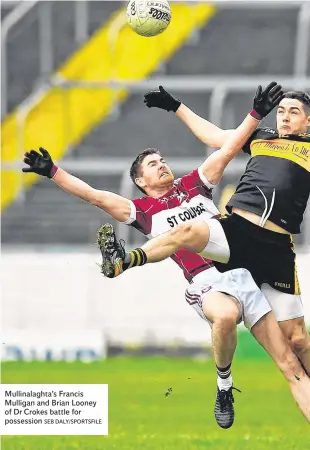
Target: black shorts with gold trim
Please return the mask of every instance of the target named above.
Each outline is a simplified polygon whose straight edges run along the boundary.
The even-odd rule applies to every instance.
[[[220,272],[224,272],[238,268],[244,268],[250,271],[259,288],[264,283],[268,284],[273,288],[279,291],[289,294],[300,294],[300,289],[298,281],[295,259],[296,257],[294,243],[291,235],[277,233],[266,229],[252,223],[236,214],[231,214],[218,219],[222,226],[228,242],[230,250],[230,259],[228,264],[214,262],[215,266]]]

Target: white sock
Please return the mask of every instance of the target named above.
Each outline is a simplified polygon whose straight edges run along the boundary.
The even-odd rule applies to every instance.
[[[223,379],[218,376],[217,381],[217,383],[219,390],[223,390],[227,391],[232,385],[233,382],[231,374],[228,378],[224,379]]]

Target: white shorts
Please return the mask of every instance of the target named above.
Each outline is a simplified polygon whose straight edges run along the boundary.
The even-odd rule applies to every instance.
[[[212,292],[223,292],[235,298],[240,303],[242,312],[242,317],[239,321],[243,320],[246,327],[250,330],[261,317],[271,311],[271,308],[265,297],[254,281],[249,271],[245,269],[235,269],[221,274],[214,266],[200,273],[194,277],[193,282],[187,289],[185,293],[185,299],[196,311],[200,316],[210,324],[212,324],[205,315],[202,306],[205,294]]]
[[[261,289],[272,309],[278,322],[299,318],[304,316],[303,306],[302,301],[300,295],[287,294],[276,290],[269,285],[264,283],[261,287]]]
[[[212,218],[205,221],[209,228],[209,240],[205,248],[200,253],[200,255],[209,259],[220,262],[225,264],[229,262],[230,256],[230,250],[228,242],[224,231],[221,224],[217,219]]]
[[[304,315],[303,307],[300,295],[288,294],[276,290],[267,284],[262,284],[261,288],[275,315],[278,322],[303,317]],[[210,235],[209,242],[200,254],[205,257],[225,264],[229,261],[230,255],[230,248],[224,231],[220,222],[216,219],[209,219],[205,221],[209,225]]]

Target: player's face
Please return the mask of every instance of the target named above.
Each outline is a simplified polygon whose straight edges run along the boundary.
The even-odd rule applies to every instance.
[[[141,175],[136,181],[143,189],[148,188],[154,189],[159,188],[167,187],[168,190],[173,183],[174,179],[173,174],[166,162],[160,155],[156,154],[151,154],[146,157],[143,161],[141,165]]]
[[[306,114],[306,109],[304,105],[300,101],[296,99],[284,98],[280,103],[278,107],[277,114],[277,127],[279,134],[296,134],[305,133],[310,125],[310,116]]]

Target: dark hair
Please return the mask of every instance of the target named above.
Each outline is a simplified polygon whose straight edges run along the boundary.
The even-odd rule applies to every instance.
[[[285,93],[283,98],[295,99],[299,101],[304,105],[306,112],[306,114],[310,114],[310,96],[306,93],[302,91],[290,91]]]
[[[148,155],[155,154],[160,155],[160,153],[157,149],[153,148],[148,148],[144,150],[143,150],[135,159],[132,164],[130,170],[130,175],[131,179],[140,191],[142,191],[145,195],[146,193],[142,188],[137,185],[135,180],[139,175],[141,165],[143,161]]]

